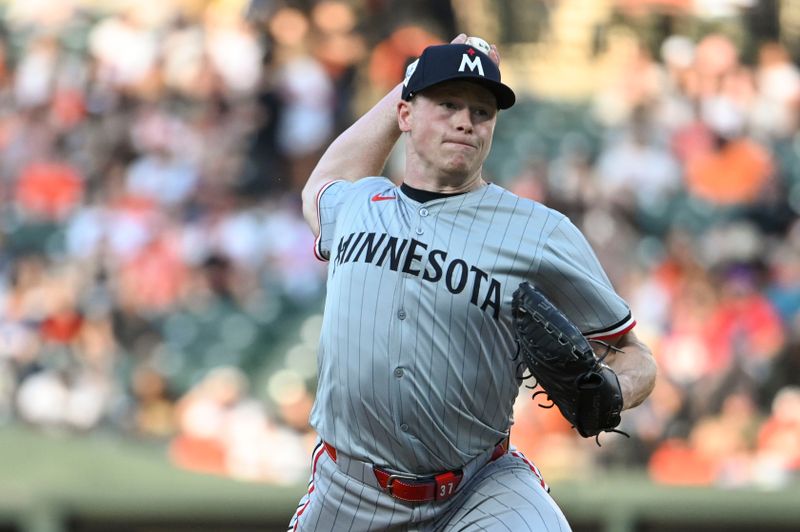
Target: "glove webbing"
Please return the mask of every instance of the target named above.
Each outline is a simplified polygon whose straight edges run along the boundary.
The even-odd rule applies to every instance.
[[[603,354],[597,357],[597,361],[594,367],[595,369],[602,364],[605,358],[612,352],[622,352],[624,351],[606,342],[599,340],[589,339],[588,341],[605,347]],[[539,395],[544,394],[550,402],[550,404],[546,404],[536,403],[541,408],[550,409],[555,406],[554,400],[550,399],[545,390],[538,390],[532,394],[531,399],[533,400]],[[512,360],[517,360],[521,352],[519,337],[514,338],[517,345],[516,352]],[[603,432],[611,432],[620,434],[628,438],[631,436],[626,432],[615,428]],[[524,380],[533,378],[533,374],[528,375],[524,375],[524,369],[519,379]],[[538,381],[532,386],[526,384],[525,387],[532,390],[538,387]],[[517,373],[519,373],[519,368],[525,366],[525,361],[520,361],[517,366]],[[602,447],[599,440],[599,432],[595,437],[595,441],[598,447]],[[570,428],[576,428],[573,424]]]

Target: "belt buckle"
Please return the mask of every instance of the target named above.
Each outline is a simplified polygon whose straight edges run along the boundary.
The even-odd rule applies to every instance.
[[[414,482],[418,480],[417,478],[409,475],[397,474],[390,474],[387,479],[386,482],[385,492],[391,496],[393,496],[393,485],[395,480],[405,480]]]

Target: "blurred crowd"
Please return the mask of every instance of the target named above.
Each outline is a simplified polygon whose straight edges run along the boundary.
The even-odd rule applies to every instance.
[[[313,238],[301,217],[298,186],[331,136],[349,102],[348,76],[365,48],[354,34],[355,14],[345,3],[323,1],[310,13],[287,7],[273,9],[264,21],[247,21],[244,2],[202,2],[197,10],[178,9],[180,2],[128,3],[130,7],[105,12],[73,7],[43,11],[35,2],[17,2],[6,6],[0,55],[0,421],[19,420],[51,430],[118,430],[148,438],[176,438],[173,455],[178,463],[208,471],[237,473],[252,465],[247,477],[297,481],[294,471],[253,465],[252,454],[291,467],[274,449],[274,444],[306,457],[307,412],[296,414],[269,402],[260,380],[245,378],[267,370],[290,315],[317,309],[326,271],[311,253]],[[322,58],[307,46],[311,29],[319,43],[331,39]],[[297,409],[308,403],[308,393],[295,399]]]
[[[287,6],[284,2],[222,0],[209,2],[137,2],[134,7],[103,11],[64,1],[42,10],[43,1],[5,3],[0,42],[0,424],[22,422],[50,431],[111,431],[169,442],[170,457],[182,467],[254,480],[293,484],[305,478],[314,435],[307,423],[313,392],[314,354],[326,268],[313,258],[312,237],[301,217],[298,190],[328,142],[354,118],[361,96],[368,101],[400,81],[408,58],[455,32],[452,13],[424,2],[409,2],[435,22],[422,28],[385,15],[402,3],[329,0]],[[600,448],[579,439],[552,410],[539,410],[522,388],[512,438],[553,481],[608,466],[645,466],[655,480],[670,483],[777,486],[800,475],[800,148],[800,71],[779,43],[762,44],[756,65],[741,64],[735,43],[720,34],[694,40],[674,34],[654,53],[643,46],[631,46],[619,72],[601,87],[582,121],[590,131],[565,131],[555,152],[529,157],[525,146],[513,156],[525,162],[515,175],[488,176],[515,191],[563,211],[587,233],[617,288],[632,303],[638,335],[654,348],[661,372],[654,395],[640,408],[625,415],[622,427],[632,437],[606,435]],[[556,104],[523,99],[514,113]],[[535,135],[536,121],[523,119],[513,125]],[[497,133],[506,138],[522,130],[503,130],[502,114]]]
[[[588,235],[616,286],[632,305],[638,336],[654,349],[660,372],[654,395],[641,407],[624,415],[621,427],[631,438],[608,435],[589,456],[585,444],[576,443],[560,419],[528,415],[535,408],[531,401],[518,401],[517,434],[524,433],[532,456],[541,462],[552,460],[550,471],[572,477],[590,465],[646,465],[652,478],[662,483],[778,487],[800,477],[800,222],[800,192],[798,126],[800,107],[800,71],[778,42],[761,43],[754,66],[742,64],[732,39],[713,33],[697,41],[675,34],[664,40],[657,55],[644,46],[631,46],[608,85],[599,89],[589,110],[601,130],[594,143],[588,135],[566,135],[557,154],[548,160],[533,159],[509,186],[567,213]]]

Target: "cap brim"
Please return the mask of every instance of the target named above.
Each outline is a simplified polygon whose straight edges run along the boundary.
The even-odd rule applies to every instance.
[[[515,94],[512,89],[504,84],[490,79],[482,78],[470,75],[456,76],[444,80],[438,81],[416,91],[415,93],[420,93],[432,87],[440,85],[447,82],[462,80],[478,84],[489,90],[494,96],[496,100],[498,109],[507,109],[513,106],[516,100]]]
[[[514,105],[516,99],[515,94],[512,89],[505,84],[488,79],[471,76],[463,77],[464,80],[476,83],[485,87],[495,96],[497,103],[499,109],[507,109]]]

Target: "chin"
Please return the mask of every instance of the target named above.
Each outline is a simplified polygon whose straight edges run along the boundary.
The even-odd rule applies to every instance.
[[[449,175],[458,175],[469,174],[472,168],[468,165],[453,164],[449,164],[442,167],[442,172]]]
[[[466,166],[462,167],[461,166],[457,167],[448,167],[443,169],[443,174],[449,176],[455,181],[463,182],[467,180],[475,174],[475,169]]]
[[[467,161],[462,159],[460,160],[452,160],[445,165],[444,169],[447,173],[460,174],[470,174],[475,171],[475,166],[472,161]]]

